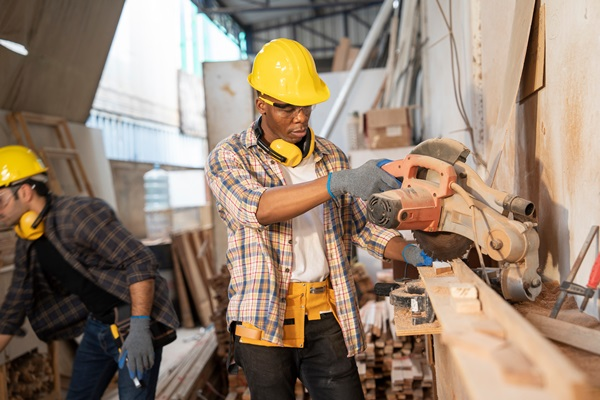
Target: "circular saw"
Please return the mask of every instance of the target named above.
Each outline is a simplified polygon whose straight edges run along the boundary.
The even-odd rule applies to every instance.
[[[533,219],[535,208],[531,201],[489,187],[466,162],[470,151],[461,143],[451,139],[429,139],[419,145],[404,159],[387,163],[381,167],[402,182],[402,188],[372,195],[368,202],[368,221],[383,227],[401,230],[411,230],[420,247],[434,259],[446,261],[461,257],[475,244],[480,254],[486,254],[499,265],[497,273],[503,295],[506,299],[515,301],[534,300],[541,291],[541,279],[537,272],[539,265],[539,240]]]

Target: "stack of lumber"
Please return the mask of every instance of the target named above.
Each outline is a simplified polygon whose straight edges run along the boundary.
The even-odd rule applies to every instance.
[[[243,398],[247,393],[249,396],[248,384],[243,370],[240,367],[237,374],[232,373],[228,375],[228,385],[229,389],[228,393],[227,400],[238,400]]]
[[[156,399],[163,400],[177,400],[196,399],[199,391],[206,393],[215,392],[215,387],[221,386],[217,382],[221,373],[219,369],[220,362],[216,356],[217,341],[215,333],[213,329],[207,329],[177,366],[165,374],[160,376],[157,387],[156,395]],[[164,351],[169,351],[167,346]]]
[[[227,327],[226,314],[227,308],[229,301],[228,294],[228,290],[230,279],[230,274],[226,266],[223,265],[219,274],[208,281],[215,294],[215,304],[212,319],[218,343],[217,353],[219,357],[226,358],[229,350],[229,346],[231,337]]]
[[[366,342],[366,351],[359,354],[356,359],[366,400],[427,399],[433,399],[433,376],[429,361],[425,355],[425,335],[405,336],[396,336],[393,322],[394,309],[388,301],[369,301],[361,309],[361,317],[365,326]]]
[[[355,262],[352,266],[352,272],[355,284],[357,291],[359,302],[359,306],[362,307],[366,302],[375,300],[377,297],[373,291],[374,287],[373,281],[370,277],[367,272],[364,264],[359,262]]]
[[[238,374],[229,374],[229,394],[227,395],[226,400],[251,400],[251,396],[243,370],[240,368]],[[310,400],[310,397],[306,391],[301,381],[297,380],[295,387],[295,400]]]
[[[191,328],[195,327],[194,312],[198,317],[203,327],[210,325],[215,305],[215,291],[209,286],[209,281],[214,275],[212,248],[212,229],[199,229],[171,233],[174,277],[180,311],[182,327]]]

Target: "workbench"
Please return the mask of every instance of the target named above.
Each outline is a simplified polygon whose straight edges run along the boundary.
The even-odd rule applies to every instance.
[[[538,399],[575,400],[600,398],[600,390],[592,384],[587,376],[551,342],[547,339],[517,311],[474,273],[465,263],[458,259],[451,262],[452,271],[437,276],[432,268],[420,267],[419,272],[436,315],[436,322],[414,327],[410,318],[398,318],[394,320],[397,335],[433,334],[433,355],[438,399],[488,400],[523,399],[534,400]],[[466,308],[457,307],[461,300],[456,298],[454,287],[470,287],[474,287],[479,306]],[[396,315],[407,312],[396,307]]]

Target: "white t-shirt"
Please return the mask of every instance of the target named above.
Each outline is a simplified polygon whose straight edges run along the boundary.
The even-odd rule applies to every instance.
[[[293,268],[291,279],[292,282],[319,282],[324,280],[329,274],[329,269],[325,254],[325,250],[323,219],[323,206],[320,205],[297,217],[292,220],[294,257]],[[317,179],[315,168],[314,156],[312,155],[305,159],[298,165],[292,168],[281,165],[285,180],[287,184],[296,184],[311,181]]]

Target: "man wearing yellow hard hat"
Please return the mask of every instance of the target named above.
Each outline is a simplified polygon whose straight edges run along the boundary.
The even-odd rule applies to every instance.
[[[221,217],[228,227],[227,261],[231,276],[227,317],[234,342],[233,359],[244,370],[253,400],[294,399],[295,381],[300,378],[313,399],[363,399],[363,393],[354,357],[359,352],[364,350],[364,335],[359,313],[356,291],[350,270],[353,244],[365,248],[375,257],[404,260],[414,265],[424,265],[432,263],[419,248],[407,244],[397,231],[384,229],[367,222],[365,201],[371,194],[400,187],[396,179],[379,168],[379,160],[373,160],[356,169],[350,169],[346,155],[331,142],[316,135],[309,126],[309,119],[314,106],[327,100],[330,95],[328,87],[318,75],[313,58],[307,49],[296,41],[280,38],[267,43],[256,56],[248,82],[257,92],[255,105],[260,117],[246,130],[225,139],[210,153],[207,165],[207,178]]]
[[[18,238],[15,251],[15,268],[12,282],[0,310],[0,352],[6,347],[14,335],[22,335],[21,327],[27,316],[34,331],[41,340],[69,339],[84,334],[76,352],[67,399],[99,399],[118,370],[119,399],[154,398],[163,346],[174,340],[178,319],[169,298],[166,281],[157,273],[157,262],[151,251],[131,235],[118,220],[113,210],[103,200],[80,196],[54,196],[47,186],[47,168],[34,152],[23,146],[0,147],[0,226],[14,227]]]

